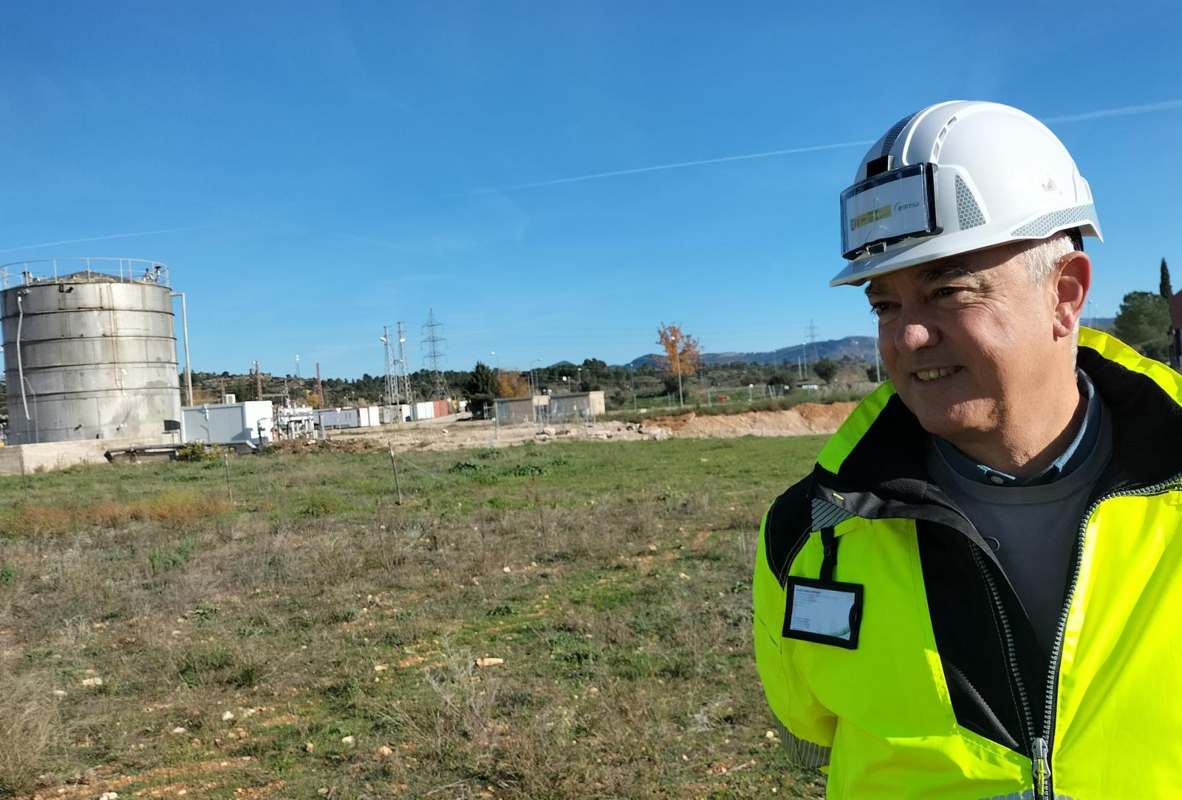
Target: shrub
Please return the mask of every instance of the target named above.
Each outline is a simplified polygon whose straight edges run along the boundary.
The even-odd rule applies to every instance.
[[[217,450],[200,442],[191,442],[178,449],[176,455],[176,460],[186,462],[207,462],[219,460],[220,456]]]
[[[304,494],[297,506],[297,513],[301,516],[313,518],[327,516],[343,512],[347,507],[343,500],[337,495],[324,490],[318,490]]]

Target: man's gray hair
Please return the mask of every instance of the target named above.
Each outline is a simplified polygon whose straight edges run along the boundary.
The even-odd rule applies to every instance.
[[[1050,276],[1059,261],[1063,256],[1076,250],[1076,245],[1068,233],[1060,232],[1029,247],[1022,253],[1029,277],[1036,286],[1042,286]],[[1080,319],[1076,318],[1073,334],[1073,354],[1077,353],[1080,324]]]
[[[1023,253],[1027,270],[1033,283],[1040,286],[1049,278],[1059,260],[1062,256],[1075,250],[1071,237],[1065,232],[1060,232],[1026,249]]]

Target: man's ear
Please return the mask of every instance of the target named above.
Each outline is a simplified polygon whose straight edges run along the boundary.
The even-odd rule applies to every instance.
[[[1089,256],[1081,251],[1074,251],[1062,256],[1051,276],[1054,306],[1053,331],[1056,339],[1073,336],[1084,310],[1091,283],[1091,265]]]

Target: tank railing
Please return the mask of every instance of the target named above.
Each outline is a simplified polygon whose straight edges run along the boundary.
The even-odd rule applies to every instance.
[[[66,257],[21,261],[0,265],[0,281],[5,289],[9,288],[9,271],[19,271],[23,285],[60,281],[64,277],[83,274],[89,277],[97,276],[112,278],[125,283],[155,283],[167,287],[171,287],[169,267],[162,262],[146,259],[119,257]]]

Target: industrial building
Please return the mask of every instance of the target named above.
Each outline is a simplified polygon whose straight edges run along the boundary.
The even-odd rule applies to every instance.
[[[494,414],[498,424],[505,425],[529,423],[588,421],[605,412],[605,396],[603,391],[584,392],[556,395],[535,395],[531,397],[511,398],[499,398],[494,401]]]
[[[240,444],[255,447],[264,446],[272,441],[275,423],[271,401],[263,400],[184,407],[182,411],[182,437],[184,442],[200,442],[206,444]]]
[[[497,398],[494,402],[494,417],[498,424],[507,425],[538,422],[543,420],[547,417],[550,395],[533,395],[532,397],[510,398]]]
[[[411,421],[412,417],[412,406],[408,404],[403,403],[391,405],[382,405],[380,413],[380,419],[382,424],[387,424]]]
[[[550,400],[547,415],[551,421],[592,420],[606,412],[605,395],[603,391],[582,392],[550,396]]]
[[[413,407],[413,419],[417,421],[447,417],[452,413],[452,408],[449,400],[436,399],[425,401],[415,403]]]
[[[314,413],[317,427],[321,430],[361,428],[362,427],[375,427],[381,425],[380,407],[376,406],[354,407],[317,409]]]
[[[2,324],[9,414],[8,443],[14,445],[81,440],[138,440],[146,444],[180,440],[181,404],[171,291],[167,267],[160,263],[138,259],[87,258],[24,262],[0,268],[0,320]]]

